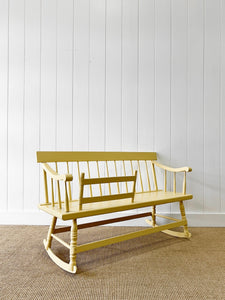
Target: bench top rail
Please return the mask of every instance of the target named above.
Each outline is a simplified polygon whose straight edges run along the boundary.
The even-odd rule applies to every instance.
[[[120,161],[127,160],[157,160],[157,156],[156,152],[99,152],[89,151],[83,152],[75,151],[71,152],[67,151],[37,151],[37,162],[39,163],[54,162],[61,162],[84,161],[113,161],[122,160]]]

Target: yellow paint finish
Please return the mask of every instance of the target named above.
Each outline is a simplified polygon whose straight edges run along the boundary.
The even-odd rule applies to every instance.
[[[190,167],[174,168],[163,165],[156,162],[157,156],[155,152],[46,152],[37,152],[37,159],[42,165],[44,175],[45,203],[39,205],[39,208],[53,217],[51,225],[48,232],[47,238],[44,243],[47,252],[52,260],[60,267],[68,272],[75,273],[77,269],[76,262],[77,253],[89,250],[160,231],[176,237],[189,238],[191,235],[188,230],[187,223],[183,201],[192,199],[192,194],[186,194],[186,173],[191,171]],[[107,224],[143,217],[151,216],[153,220],[147,220],[147,223],[153,228],[150,228],[98,241],[94,241],[90,243],[82,245],[77,245],[77,241],[78,229]],[[99,220],[95,222],[79,225],[77,225],[77,219],[87,217],[135,209],[149,207],[149,213],[129,216],[107,220]],[[156,206],[174,202],[178,202],[180,206],[181,219],[177,219],[170,217],[156,214]],[[54,254],[51,248],[52,237],[70,250],[70,262],[66,263]],[[73,180],[72,174],[69,174],[69,163],[76,162],[77,166],[80,191],[78,199],[72,199],[71,184]],[[156,166],[164,170],[164,191],[159,190],[155,168]],[[182,192],[176,192],[176,173],[184,171],[183,184]],[[72,228],[59,228],[55,229],[57,218],[67,221],[72,220]],[[97,164],[97,170],[98,178],[90,178],[90,171],[89,162],[94,160]],[[174,180],[173,191],[167,191],[167,172],[172,172],[174,175]],[[71,244],[65,242],[56,236],[57,233],[70,231]],[[86,162],[87,164],[89,178],[85,178],[84,173],[80,173],[80,169],[79,162]],[[59,174],[57,162],[66,162],[67,174]],[[100,177],[99,161],[105,162],[106,168],[106,173],[107,177]],[[140,161],[144,161],[147,177],[147,186],[148,190],[145,190],[144,181],[146,175],[143,175]],[[50,203],[48,195],[48,190],[47,177],[51,178],[51,184],[52,202]],[[64,181],[65,200],[61,202],[61,194],[59,181]],[[108,162],[113,162],[116,176],[110,177]],[[123,162],[123,172],[125,176],[118,176],[117,169],[119,162]],[[91,185],[99,185],[99,196],[93,195]],[[170,220],[168,224],[158,225],[157,220],[158,217]],[[53,182],[56,181],[58,192],[58,202],[55,201]],[[84,185],[90,185],[90,196],[84,197]],[[141,192],[135,190],[137,175],[140,178]],[[125,162],[129,160],[131,169],[133,175],[129,177]],[[106,183],[109,187],[107,195],[103,194],[101,186]],[[117,184],[117,193],[112,194],[111,187],[112,182]],[[122,183],[126,184],[126,194],[118,186]],[[183,226],[183,232],[177,232],[170,229]],[[149,171],[153,180],[155,190],[151,189]],[[55,162],[56,166],[56,171],[51,168],[47,163]],[[131,191],[129,191],[127,181],[133,183]],[[138,170],[134,170],[134,161],[137,161]],[[150,169],[148,166],[148,161],[150,164]]]
[[[70,203],[70,212],[66,212],[63,210],[56,207],[52,208],[51,204],[47,205],[39,205],[39,208],[53,216],[54,215],[63,220],[69,220],[73,219],[93,216],[103,214],[116,212],[134,209],[148,207],[170,203],[177,202],[184,200],[188,200],[194,197],[190,194],[183,195],[183,193],[177,193],[160,191],[151,191],[153,192],[137,193],[135,195],[133,204],[130,199],[126,199],[114,201],[100,202],[84,204],[82,210],[79,210],[79,203],[78,199]]]
[[[37,154],[37,161],[38,163],[45,162],[61,162],[84,161],[107,161],[138,160],[157,160],[157,154],[154,152],[87,152],[89,151],[83,152],[69,152],[49,151],[38,151]]]
[[[43,163],[42,166],[43,169],[47,172],[49,176],[55,180],[70,181],[74,180],[73,179],[73,176],[70,174],[59,174],[50,167],[47,163]]]
[[[167,166],[164,165],[157,162],[153,162],[154,165],[158,167],[168,171],[177,173],[178,172],[190,172],[193,170],[189,167],[175,168],[174,168]]]

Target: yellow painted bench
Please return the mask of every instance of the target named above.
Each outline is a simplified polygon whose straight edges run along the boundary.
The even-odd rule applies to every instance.
[[[172,168],[161,164],[157,162],[157,155],[153,152],[45,152],[39,151],[37,154],[37,162],[42,165],[44,179],[45,203],[40,204],[39,208],[53,216],[52,221],[47,236],[44,242],[45,249],[53,261],[64,270],[75,274],[77,269],[76,262],[76,255],[81,252],[161,231],[176,237],[190,238],[191,235],[188,230],[183,201],[193,198],[191,194],[186,194],[186,173],[191,171],[190,167],[176,168]],[[81,229],[135,219],[145,217],[152,217],[145,220],[150,227],[138,231],[80,245],[77,244],[78,229]],[[77,219],[87,217],[136,209],[146,207],[151,207],[151,212],[150,210],[144,213],[134,214],[116,218],[85,223],[77,225]],[[181,219],[176,219],[171,217],[160,215],[156,213],[156,205],[178,202],[180,207]],[[70,261],[66,262],[60,259],[51,249],[52,239],[56,240],[69,249]],[[159,189],[158,185],[156,167],[161,169],[164,177],[163,184],[163,188]],[[177,186],[176,173],[183,172],[182,192],[177,192]],[[72,220],[72,226],[56,228],[56,224],[57,218],[65,221]],[[70,231],[70,244],[68,244],[56,234]],[[167,190],[168,172],[172,172],[173,186],[172,192]],[[157,223],[158,218],[162,218],[167,220],[167,224],[161,224]],[[183,226],[183,232],[178,232],[170,229]]]

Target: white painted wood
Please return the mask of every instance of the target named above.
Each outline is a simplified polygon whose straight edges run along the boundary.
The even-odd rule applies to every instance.
[[[89,150],[104,150],[105,142],[105,31],[106,17],[105,13],[106,9],[106,5],[105,0],[97,0],[95,1],[90,1],[90,53],[89,88]]]
[[[56,147],[56,124],[57,94],[57,1],[53,0],[47,1],[42,1],[41,34],[41,100],[40,133],[40,150],[54,150]]]
[[[139,8],[137,0],[123,0],[122,3],[123,7],[122,18],[122,83],[122,150],[127,151],[137,150],[137,143],[138,139],[137,134],[137,125],[138,107],[137,103],[138,99],[138,59],[139,55],[138,44],[138,16]]]
[[[122,96],[121,92],[122,82],[121,80],[122,76],[122,58],[121,54],[122,40],[122,9],[121,0],[107,0],[106,13],[106,71],[105,79],[106,81],[106,104],[105,116],[106,120],[105,135],[105,150],[112,151],[117,151],[121,149],[121,141],[122,117],[121,113],[122,101]]]
[[[220,101],[221,109],[220,114],[221,120],[220,118],[221,129],[220,136],[221,144],[220,153],[221,167],[220,172],[221,170],[220,177],[220,184],[221,208],[221,212],[225,212],[225,184],[224,186],[225,178],[225,159],[224,155],[225,149],[225,105],[224,101],[225,97],[225,48],[225,2],[221,0],[221,94]]]
[[[155,114],[155,0],[139,0],[138,33],[138,100],[138,113],[137,117],[138,137],[138,148],[141,151],[147,151],[147,149],[154,149]]]
[[[65,150],[69,151],[72,147],[72,132],[73,126],[72,122],[73,108],[73,59],[74,54],[73,51],[73,0],[58,0],[57,11],[57,101],[56,130],[56,150]]]
[[[186,160],[186,151],[187,129],[187,58],[187,23],[188,19],[187,10],[187,0],[173,0],[171,10],[171,159],[178,162]]]
[[[203,1],[199,0],[192,0],[188,2],[188,109],[186,113],[187,115],[187,130],[188,134],[187,141],[187,154],[188,162],[193,166],[193,171],[187,180],[188,188],[190,187],[197,201],[192,201],[186,205],[188,211],[203,212],[204,190],[203,182],[204,176],[204,109],[204,93],[203,89],[204,85],[204,79],[203,75],[204,67],[204,9]]]
[[[0,37],[1,35],[0,42],[0,143],[1,147],[0,154],[0,166],[2,171],[0,172],[1,192],[2,201],[1,202],[1,210],[6,211],[8,204],[7,197],[8,193],[7,189],[8,175],[8,144],[7,146],[8,140],[8,12],[9,14],[8,5],[8,0],[0,1]]]
[[[24,0],[13,0],[9,2],[9,72],[8,83],[9,87],[8,102],[8,210],[23,210],[24,206],[23,200],[24,194],[24,120],[24,47]]]
[[[171,88],[170,84],[171,66],[171,12],[170,1],[164,0],[160,0],[155,2],[155,117],[154,115],[155,123],[155,130],[154,134],[155,148],[159,154],[159,158],[161,162],[167,162],[167,164],[170,164],[171,152],[170,150],[171,146],[171,116],[170,112],[171,106]],[[159,207],[160,211],[170,211],[170,204],[166,204],[165,206]],[[161,185],[163,182],[163,173],[161,172],[160,181]],[[169,186],[169,178],[168,181],[168,188]]]
[[[205,2],[205,34],[204,57],[205,64],[204,65],[204,211],[219,212],[221,208],[220,197],[220,151],[220,119],[221,73],[221,50],[220,21],[220,0],[211,1],[207,0]],[[212,145],[213,147],[213,153],[212,150]],[[212,153],[214,154],[212,158]]]
[[[4,219],[12,220],[13,210],[18,222],[27,217],[27,211],[37,211],[36,204],[44,194],[42,173],[39,181],[39,168],[36,163],[35,151],[60,149],[71,150],[126,150],[157,151],[160,162],[173,166],[190,165],[194,171],[187,175],[187,192],[194,193],[194,199],[187,204],[193,224],[220,224],[225,210],[224,186],[225,174],[224,140],[225,125],[224,84],[225,70],[225,5],[223,0],[114,0],[100,0],[96,1],[82,0],[44,0],[1,0],[0,5],[0,169],[1,194],[0,221],[4,211]],[[176,207],[162,206],[159,211],[168,212],[176,212]],[[100,163],[100,173],[105,176],[106,167]],[[118,174],[123,174],[123,166],[121,162],[118,166]],[[112,175],[115,171],[113,161],[109,168]],[[91,174],[96,174],[96,166],[91,167]],[[163,175],[157,183],[163,186]],[[77,167],[70,166],[72,172],[77,172]],[[173,185],[168,178],[168,189]],[[73,195],[79,192],[73,189]],[[178,178],[177,189],[180,182]]]
[[[73,72],[74,76],[73,89],[73,150],[88,150],[89,146],[89,79],[89,69],[90,35],[90,22],[89,18],[90,10],[90,0],[74,0],[74,34],[73,38],[74,42],[74,63]]]
[[[39,147],[39,136],[40,114],[40,57],[40,44],[41,40],[40,31],[40,25],[41,7],[40,2],[34,0],[26,1],[25,10],[25,68],[24,91],[24,165],[24,209],[34,209],[35,206],[38,205],[40,196],[39,191],[39,175],[40,171],[37,167],[34,161],[35,157],[35,153]]]
[[[41,1],[41,47],[40,51],[41,57],[41,92],[40,115],[40,131],[39,140],[40,144],[39,146],[41,151],[45,149],[48,151],[52,150],[56,150],[56,134],[57,93],[57,1],[52,0],[48,1]],[[40,171],[40,179],[39,177],[40,184],[40,203],[44,197],[44,192],[43,175]]]
[[[187,155],[187,107],[187,44],[188,32],[187,27],[188,23],[187,6],[187,0],[173,0],[171,8],[171,161],[173,164],[178,166],[186,161]],[[178,211],[179,207],[175,204],[171,204],[171,211]],[[180,176],[177,176],[177,186],[181,185],[182,180]]]

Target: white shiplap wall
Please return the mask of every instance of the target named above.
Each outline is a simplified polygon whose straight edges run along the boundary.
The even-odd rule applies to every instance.
[[[1,189],[0,223],[39,224],[49,221],[36,208],[43,194],[42,180],[36,160],[36,150],[98,150],[157,151],[160,161],[173,165],[190,165],[194,172],[188,176],[188,190],[194,194],[194,200],[186,204],[190,225],[225,226],[225,220],[225,27],[225,0],[28,0],[0,0],[0,179]],[[161,208],[164,212],[177,213],[177,205],[166,205]]]

